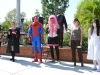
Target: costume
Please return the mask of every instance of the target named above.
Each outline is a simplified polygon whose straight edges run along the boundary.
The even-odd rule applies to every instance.
[[[19,53],[19,43],[20,33],[20,29],[19,28],[15,28],[15,29],[10,28],[8,32],[10,32],[10,34],[8,34],[8,40],[9,38],[7,48],[6,52],[9,53],[11,53],[12,57],[13,62],[14,61],[15,53]],[[14,50],[12,52],[11,47],[12,46],[14,46]],[[12,34],[13,31],[17,32],[15,33],[17,34]]]
[[[97,68],[96,63],[97,65],[97,62],[99,67],[97,71],[99,71],[100,73],[100,33],[99,24],[99,20],[97,19],[95,19],[93,25],[94,28],[92,34],[91,33],[92,28],[93,27],[89,28],[88,33],[88,50],[87,59],[92,60],[93,60],[94,67],[91,69],[96,70]],[[97,30],[98,32],[99,35],[97,35]],[[97,24],[97,25],[96,26],[96,24]]]
[[[59,47],[58,38],[59,28],[58,23],[56,19],[55,15],[50,15],[48,22],[48,27],[47,25],[46,33],[48,33],[48,46],[50,46],[51,53],[52,59],[52,61],[54,61],[54,57],[53,46],[55,46],[56,54],[58,63],[60,63],[59,58],[59,50],[58,45]],[[54,20],[54,23],[51,22],[51,20]]]
[[[41,35],[43,35],[43,27],[41,23],[37,22],[33,22],[32,24],[31,22],[28,32],[28,37],[30,38],[31,37],[33,49],[34,49],[34,53],[35,59],[31,62],[37,62],[38,61],[37,50],[37,46],[40,54],[40,59],[39,63],[42,63],[42,55],[41,42]]]

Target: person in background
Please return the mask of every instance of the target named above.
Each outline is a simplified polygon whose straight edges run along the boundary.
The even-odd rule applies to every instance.
[[[76,17],[73,22],[74,24],[74,26],[71,30],[71,32],[69,44],[71,45],[72,53],[72,61],[74,62],[74,66],[76,66],[76,49],[77,49],[79,60],[81,63],[82,68],[83,66],[83,57],[81,48],[82,44],[83,33],[83,29],[80,25],[80,23],[78,19]]]
[[[43,25],[39,22],[39,18],[38,15],[35,15],[34,18],[34,22],[31,23],[28,30],[28,41],[30,42],[31,40],[34,52],[34,57],[35,57],[33,61],[31,62],[38,62],[38,51],[40,56],[39,64],[42,63],[42,54],[41,41],[41,35],[42,37],[44,32],[43,29]],[[38,49],[37,50],[37,48],[38,48]]]
[[[3,41],[3,32],[1,24],[0,27],[0,51],[1,49],[1,44]],[[1,56],[0,55],[0,57],[1,57]]]
[[[15,27],[16,26],[15,22],[12,22],[11,24],[11,28],[9,28],[8,33],[8,43],[6,52],[9,53],[11,53],[12,57],[10,60],[14,62],[15,62],[15,58],[13,57],[15,57],[15,53],[19,53],[20,52],[19,49],[19,43],[20,33],[20,29]]]
[[[23,17],[21,20],[20,28],[20,32],[24,32],[25,30],[24,19]]]
[[[61,14],[61,9],[58,9],[58,13],[57,17],[58,23],[60,27],[60,32],[58,36],[59,40],[59,45],[62,49],[63,45],[63,37],[64,29],[63,25],[65,25],[65,29],[67,32],[67,24],[65,16]]]
[[[58,46],[59,46],[58,40],[59,26],[55,15],[50,15],[48,20],[48,24],[46,29],[46,33],[48,33],[48,46],[50,47],[52,59],[52,62],[55,62],[53,48],[54,45],[55,47],[57,59],[57,61],[60,65],[61,63],[59,59],[59,50]]]
[[[91,69],[93,70],[98,70],[96,71],[100,72],[100,34],[99,21],[98,19],[94,19],[92,23],[92,26],[89,28],[88,33],[88,50],[87,59],[89,60],[93,60],[93,64],[95,66]],[[98,64],[98,69],[97,66],[97,62]]]

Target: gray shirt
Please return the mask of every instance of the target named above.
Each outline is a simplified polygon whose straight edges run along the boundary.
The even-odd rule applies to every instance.
[[[23,32],[24,32],[25,28],[25,26],[23,22],[21,22],[20,27],[20,31]]]
[[[71,40],[81,40],[81,31],[80,27],[76,29],[73,29],[72,32]]]

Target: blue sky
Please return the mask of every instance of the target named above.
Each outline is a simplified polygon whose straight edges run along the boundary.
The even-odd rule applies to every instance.
[[[21,12],[25,12],[26,13],[26,17],[27,19],[31,19],[31,18],[34,14],[35,10],[38,9],[40,13],[41,11],[42,13],[41,0],[21,0]],[[4,17],[6,16],[7,12],[8,12],[13,9],[16,8],[16,1],[18,0],[0,0],[0,22],[4,21]],[[74,16],[74,15],[76,12],[77,4],[82,0],[69,0],[69,6],[70,4],[69,8],[66,9],[65,16],[68,24],[72,24],[72,23]]]

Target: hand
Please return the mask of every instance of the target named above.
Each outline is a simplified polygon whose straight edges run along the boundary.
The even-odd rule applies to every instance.
[[[69,46],[71,46],[71,42],[69,42]]]
[[[17,33],[13,31],[12,34],[16,34]]]
[[[10,36],[10,31],[8,33]]]
[[[28,42],[31,43],[31,37],[28,37]]]
[[[80,42],[80,46],[82,46],[82,42]]]
[[[67,31],[67,27],[65,30]]]

